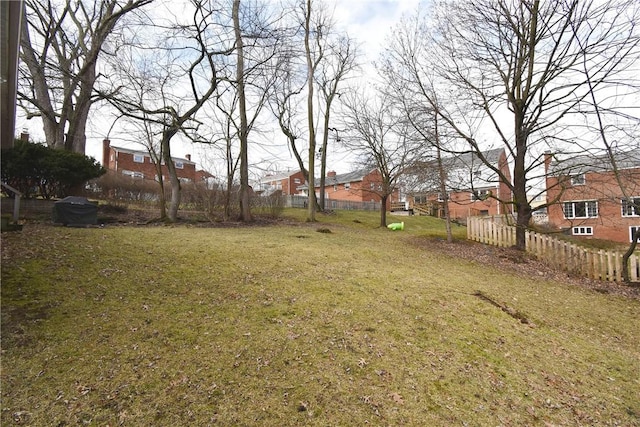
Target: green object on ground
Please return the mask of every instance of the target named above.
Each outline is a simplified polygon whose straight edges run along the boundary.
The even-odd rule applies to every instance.
[[[400,222],[402,223],[392,223],[387,226],[389,229],[394,231],[397,230],[404,230],[404,222]]]

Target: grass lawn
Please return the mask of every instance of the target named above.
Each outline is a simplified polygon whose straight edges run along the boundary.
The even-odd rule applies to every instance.
[[[79,425],[112,426],[361,426],[365,424],[391,426],[531,426],[640,425],[640,302],[537,278],[506,273],[472,262],[452,258],[410,243],[417,237],[445,236],[441,221],[423,217],[389,217],[389,222],[405,221],[406,231],[394,232],[377,227],[378,213],[342,212],[328,216],[320,215],[318,224],[295,223],[286,225],[213,228],[190,226],[113,227],[81,229],[26,224],[22,232],[2,234],[2,425],[61,426]],[[507,306],[529,319],[525,324],[488,300]],[[454,226],[455,236],[464,237],[465,228]],[[288,212],[303,219],[305,213]]]

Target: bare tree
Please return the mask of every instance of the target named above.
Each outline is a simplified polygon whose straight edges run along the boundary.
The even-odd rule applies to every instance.
[[[248,131],[244,74],[244,49],[243,38],[240,25],[239,11],[240,7],[240,0],[233,0],[233,21],[237,56],[236,71],[236,82],[237,86],[240,123],[238,135],[240,142],[240,204],[241,218],[247,222],[251,220],[250,199],[250,193],[248,167]]]
[[[150,3],[153,0],[106,0],[98,2],[82,0],[71,0],[63,2],[48,0],[26,0],[22,22],[21,59],[24,66],[21,71],[18,99],[28,118],[38,116],[42,118],[46,142],[50,146],[84,154],[86,141],[86,126],[92,104],[98,99],[93,91],[98,77],[98,60],[105,43],[124,16]]]
[[[637,54],[637,32],[638,8],[628,1],[599,2],[572,0],[545,3],[537,0],[489,0],[491,1],[441,2],[430,21],[419,16],[412,25],[399,28],[395,44],[389,51],[389,67],[405,85],[430,87],[439,93],[448,95],[436,110],[441,120],[466,142],[466,150],[472,151],[509,186],[513,195],[513,203],[517,216],[516,246],[523,250],[525,245],[525,233],[532,215],[529,192],[541,175],[543,152],[550,148],[571,147],[575,134],[572,128],[572,113],[576,113],[590,92],[581,66],[583,58],[588,58],[593,85],[599,89],[614,88],[619,84],[618,73],[623,63],[619,59],[630,53]],[[506,147],[512,166],[513,183],[482,155],[488,144],[485,140],[496,141]],[[422,92],[425,102],[436,108],[436,103],[427,90]]]
[[[366,190],[379,195],[381,199],[380,216],[380,227],[386,227],[386,219],[387,201],[397,188],[398,182],[408,165],[412,163],[415,158],[420,158],[419,140],[412,130],[410,125],[398,112],[387,97],[380,97],[374,98],[361,91],[345,95],[344,106],[344,131],[343,143],[355,153],[359,154],[364,165],[378,171],[381,178],[381,183],[379,187]]]
[[[589,59],[585,54],[582,63],[586,83],[589,88],[589,95],[585,100],[584,105],[594,118],[595,125],[589,126],[597,134],[597,138],[604,148],[604,163],[609,165],[618,189],[614,192],[623,195],[620,199],[623,213],[634,213],[640,216],[640,197],[633,197],[640,193],[640,174],[637,170],[640,166],[638,135],[637,131],[640,127],[640,117],[629,113],[630,108],[626,104],[608,100],[610,94],[600,92],[597,87],[597,81],[592,80],[592,71]],[[609,61],[617,62],[621,71],[631,71],[631,79],[621,79],[620,88],[626,88],[627,95],[640,93],[639,81],[632,80],[639,71],[634,64],[639,60],[637,49],[640,39],[632,33],[623,30],[621,37],[622,41],[626,39],[629,43],[622,43],[627,51],[626,55],[602,58],[605,64]],[[629,246],[622,258],[622,277],[625,282],[630,282],[629,265],[629,260],[635,251],[640,238],[640,227],[636,227],[631,233]],[[584,44],[589,43],[589,39],[579,41],[585,51]],[[602,162],[602,156],[593,163]]]
[[[316,134],[314,112],[314,76],[317,68],[324,55],[324,51],[323,36],[327,26],[327,17],[321,12],[315,15],[312,13],[312,5],[315,3],[311,0],[302,0],[305,2],[300,5],[303,16],[303,25],[305,54],[307,66],[307,112],[308,134],[308,198],[309,196],[307,221],[311,222],[315,222],[315,213],[317,209],[317,203],[315,191],[315,176]]]
[[[123,114],[134,119],[151,121],[161,126],[160,144],[164,162],[168,170],[171,187],[171,196],[167,219],[172,222],[176,221],[181,198],[181,186],[171,154],[171,140],[180,133],[190,140],[196,135],[199,124],[196,116],[214,93],[221,78],[219,74],[221,66],[216,61],[217,57],[230,55],[234,50],[233,41],[229,44],[226,22],[217,20],[223,12],[207,1],[192,0],[190,4],[191,20],[186,22],[176,16],[176,22],[170,23],[159,29],[168,34],[163,46],[151,48],[150,51],[156,61],[164,57],[165,63],[157,63],[167,76],[166,85],[160,89],[160,97],[153,99],[145,99],[141,102],[128,91],[128,79],[139,79],[144,77],[131,71],[122,72],[123,61],[118,62],[118,76],[125,78],[115,86],[119,87],[115,95],[107,96],[108,101]],[[138,46],[139,50],[134,50],[131,55],[132,63],[138,62],[142,50],[148,46]]]
[[[315,79],[319,87],[320,93],[320,106],[323,111],[323,116],[322,127],[323,137],[320,149],[320,188],[324,190],[326,175],[328,146],[331,114],[332,110],[332,106],[336,96],[340,96],[338,91],[341,83],[346,79],[349,73],[355,69],[357,56],[355,47],[352,41],[346,35],[338,38],[335,42],[330,42],[328,47],[325,61],[320,63]],[[325,192],[321,190],[320,197],[319,206],[321,210],[325,210]]]
[[[280,16],[270,16],[264,12],[268,9],[256,2],[244,1],[245,7],[241,9],[241,0],[233,0],[233,19],[236,50],[236,78],[234,84],[237,92],[239,121],[237,128],[240,145],[240,208],[242,221],[251,221],[250,199],[251,191],[249,181],[248,137],[262,109],[266,103],[270,89],[276,79],[275,68],[278,52],[282,42],[279,29],[272,25],[281,21]],[[245,46],[245,38],[251,42],[249,46]]]

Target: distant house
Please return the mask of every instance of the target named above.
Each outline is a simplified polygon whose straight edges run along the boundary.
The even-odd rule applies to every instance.
[[[320,179],[315,179],[315,192],[318,197],[324,190],[325,198],[325,202],[330,201],[360,202],[365,203],[381,203],[382,179],[381,175],[377,169],[363,169],[343,174],[338,174],[334,171],[328,172],[325,178],[325,185],[323,189],[320,188]],[[391,203],[397,202],[399,198],[399,194],[398,190],[394,190],[387,200],[388,209]],[[298,188],[303,194],[308,195],[308,187],[304,185]]]
[[[457,220],[463,220],[470,216],[512,214],[511,200],[512,196],[508,184],[500,180],[497,173],[483,162],[476,153],[465,153],[460,155],[444,157],[442,163],[445,176],[446,196],[440,190],[440,178],[438,164],[433,160],[416,165],[407,175],[408,188],[405,190],[409,207],[416,213],[444,217],[444,204],[447,203],[451,218]],[[505,150],[500,148],[486,151],[482,153],[483,157],[494,167],[499,170],[510,181],[510,172]]]
[[[630,242],[633,230],[640,229],[640,153],[635,151],[616,153],[614,157],[616,168],[614,168],[608,156],[576,156],[566,159],[558,159],[550,154],[545,155],[545,163],[547,198],[551,204],[548,209],[549,224],[569,234],[583,238],[595,238],[620,242]]]
[[[212,174],[206,171],[202,170],[196,170],[195,175],[195,183],[204,183],[208,189],[214,189],[217,183],[216,181],[216,177]]]
[[[157,171],[153,160],[147,151],[136,150],[112,146],[109,139],[103,139],[103,167],[110,172],[141,179],[154,180],[158,180]],[[191,161],[191,157],[188,153],[185,158],[180,158],[172,157],[176,170],[178,178],[184,181],[196,182],[196,164]],[[163,177],[168,180],[169,175],[167,167],[163,163],[162,168]]]
[[[299,194],[299,190],[297,188],[303,185],[305,181],[302,171],[298,170],[294,171],[272,174],[266,176],[260,180],[258,192],[267,196],[279,191],[284,195],[294,195]]]
[[[382,178],[380,172],[376,169],[363,169],[343,174],[338,174],[334,171],[328,172],[325,181],[324,191],[326,200],[339,200],[365,202],[381,202]],[[398,200],[398,191],[396,190],[388,197],[388,203],[394,202]],[[319,180],[316,180],[315,190],[319,193],[322,191]]]

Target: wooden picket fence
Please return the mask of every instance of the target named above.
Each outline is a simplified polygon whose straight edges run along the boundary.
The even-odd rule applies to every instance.
[[[601,250],[585,248],[548,235],[527,231],[525,235],[526,251],[542,261],[556,268],[593,279],[605,281],[622,281],[622,252],[614,250]],[[467,239],[500,247],[508,247],[516,244],[516,228],[496,221],[490,217],[468,217],[467,222]],[[629,275],[632,282],[640,281],[640,256],[633,254],[629,260]]]

